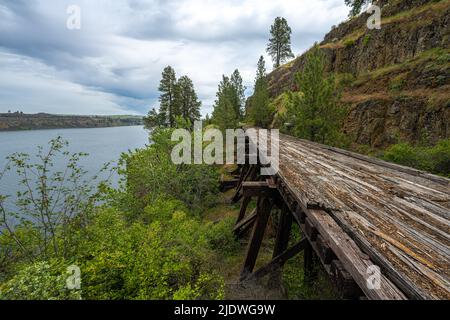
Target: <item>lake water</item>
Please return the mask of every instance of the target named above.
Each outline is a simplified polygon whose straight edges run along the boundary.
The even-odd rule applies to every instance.
[[[83,168],[93,175],[97,173],[105,163],[112,161],[117,161],[120,157],[121,153],[143,147],[149,143],[149,133],[141,126],[130,126],[128,127],[92,128],[38,130],[24,131],[0,132],[0,169],[2,171],[7,162],[5,158],[9,155],[16,152],[23,152],[32,155],[36,154],[38,146],[48,147],[48,141],[60,136],[69,142],[69,152],[85,152],[90,155],[79,162]],[[0,194],[14,196],[19,189],[18,177],[14,172],[10,172],[0,180]],[[55,167],[60,172],[64,167],[64,162],[60,161]],[[117,176],[113,176],[112,179],[113,184],[117,182]]]

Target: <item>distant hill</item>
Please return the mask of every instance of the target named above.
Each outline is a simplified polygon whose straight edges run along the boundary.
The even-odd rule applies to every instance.
[[[13,113],[0,113],[0,131],[27,130],[63,128],[87,128],[108,127],[143,125],[143,120],[141,116],[122,115],[104,116],[59,115],[43,113],[31,114],[26,114],[19,112],[15,112]]]

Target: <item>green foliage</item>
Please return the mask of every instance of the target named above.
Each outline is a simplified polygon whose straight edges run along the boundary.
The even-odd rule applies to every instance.
[[[267,85],[265,64],[263,56],[261,56],[258,62],[258,65],[256,75],[254,93],[252,98],[250,102],[249,110],[249,114],[251,122],[255,125],[259,127],[267,128],[271,121],[273,111],[270,107],[269,95]]]
[[[122,212],[112,209],[106,209],[100,211],[88,229],[86,239],[81,246],[79,261],[81,260],[83,299],[170,299],[179,296],[179,291],[186,294],[186,288],[192,284],[195,292],[191,292],[191,297],[215,299],[221,292],[222,280],[210,268],[207,262],[211,255],[205,235],[205,227],[200,221],[188,216],[185,212],[176,210],[169,200],[168,205],[161,200],[159,209],[155,206],[147,211],[152,212],[147,223],[137,221],[130,224],[124,220]]]
[[[13,259],[25,258],[32,261],[38,258],[61,257],[66,257],[71,254],[72,244],[76,240],[73,235],[75,230],[80,230],[88,223],[94,206],[99,199],[100,189],[107,183],[98,179],[99,174],[108,170],[109,163],[103,167],[98,174],[88,178],[87,172],[79,165],[79,161],[88,154],[82,153],[76,153],[70,154],[68,150],[68,142],[59,137],[49,142],[48,149],[38,145],[38,151],[35,157],[38,162],[32,162],[30,155],[23,153],[16,153],[7,157],[9,164],[5,170],[9,171],[14,170],[18,176],[20,189],[16,195],[15,207],[16,211],[7,210],[5,204],[8,199],[5,195],[0,196],[0,226],[1,242],[10,248],[8,255]],[[56,160],[65,161],[66,170],[57,172],[53,169]],[[101,188],[96,188],[98,183]]]
[[[159,87],[160,95],[160,107],[158,112],[153,108],[144,119],[145,128],[151,129],[157,127],[173,127],[177,126],[177,117],[181,117],[192,125],[195,121],[200,119],[200,111],[201,103],[198,99],[192,80],[187,76],[183,76],[177,80],[175,71],[171,66],[167,66],[163,71]]]
[[[183,76],[178,80],[177,84],[179,92],[178,101],[181,116],[192,124],[196,121],[200,119],[200,111],[201,103],[198,99],[192,80],[188,76]]]
[[[229,217],[222,220],[216,223],[212,223],[211,225],[207,227],[206,237],[209,244],[211,248],[215,250],[219,250],[223,255],[231,255],[235,254],[240,248],[240,244],[236,239],[232,231],[235,224],[235,220],[233,217]]]
[[[85,181],[78,179],[78,172],[85,172],[74,161],[73,165],[78,171],[70,176],[78,182],[76,191],[83,190],[91,201],[89,207],[82,206],[70,220],[59,216],[66,223],[55,222],[50,229],[39,221],[35,223],[31,218],[13,229],[8,225],[0,231],[1,272],[0,297],[4,299],[164,299],[213,299],[224,298],[223,279],[212,270],[210,260],[214,258],[219,236],[213,236],[211,227],[201,222],[198,215],[217,200],[218,188],[218,172],[214,167],[198,165],[174,165],[169,157],[174,143],[170,140],[173,129],[158,128],[152,134],[153,144],[148,148],[124,155],[119,172],[125,177],[119,190],[102,187],[103,194],[86,193]],[[72,264],[79,266],[81,271],[81,291],[69,291],[65,289],[66,267]],[[30,164],[22,157],[15,156],[10,160],[26,169],[45,170],[45,166]],[[31,206],[30,193],[26,193],[21,200],[32,210],[42,209],[45,200]],[[41,178],[37,183],[36,189],[46,195],[53,184],[42,185]],[[71,192],[62,194],[62,203],[70,205],[68,209],[79,208],[72,206]],[[48,157],[42,157],[44,165],[51,163]],[[182,126],[186,126],[186,120],[175,119]],[[46,251],[40,248],[47,242],[49,247]],[[93,206],[97,200],[102,200],[102,205]],[[6,197],[0,196],[2,207]],[[53,243],[59,248],[67,248],[54,250]],[[84,203],[81,196],[78,206]],[[60,145],[56,143],[55,149],[59,150]],[[55,191],[66,188],[59,186]]]
[[[271,37],[267,46],[267,51],[272,58],[274,62],[274,67],[277,68],[285,61],[289,58],[293,58],[294,56],[291,50],[291,34],[292,32],[285,18],[281,17],[277,17],[274,22],[270,29],[270,33]]]
[[[383,158],[384,160],[427,171],[445,176],[450,177],[450,139],[440,140],[435,146],[414,146],[407,143],[401,143],[390,146],[384,153]]]
[[[345,47],[350,47],[355,45],[355,40],[353,39],[349,39],[345,41],[343,42],[345,43],[343,43]]]
[[[364,6],[372,2],[371,0],[345,0],[345,3],[346,5],[351,7],[351,12],[350,10],[349,16],[353,17],[359,14]]]
[[[66,282],[67,278],[70,274],[67,273],[67,266],[63,260],[52,259],[48,261],[39,261],[26,265],[19,270],[15,276],[3,284],[0,284],[0,300],[77,300],[81,299],[81,291],[76,289],[72,290],[67,289]]]
[[[371,35],[370,34],[366,34],[363,39],[362,42],[364,46],[367,46],[370,41],[371,37]]]
[[[230,78],[224,75],[223,74],[222,80],[219,84],[216,96],[217,98],[215,102],[211,122],[216,125],[222,130],[229,129],[233,129],[237,127],[243,114],[244,94],[245,88],[242,84],[242,79],[238,70],[235,70]]]
[[[167,66],[162,73],[162,78],[158,89],[161,93],[159,100],[160,102],[160,108],[159,110],[162,121],[161,125],[166,126],[173,127],[175,124],[175,116],[180,113],[179,107],[176,100],[179,93],[177,85],[177,82],[175,70],[170,66]]]
[[[326,75],[325,66],[325,56],[317,44],[307,53],[306,62],[303,71],[296,75],[296,79],[297,87],[300,88],[300,93],[290,93],[288,108],[286,116],[288,122],[292,124],[292,132],[295,136],[324,144],[335,145],[341,145],[345,142],[345,138],[341,131],[342,122],[345,114],[345,108],[341,107],[339,103],[340,93],[333,75]]]
[[[170,140],[173,129],[165,129],[159,128],[152,133],[153,144],[145,149],[129,154],[122,155],[122,172],[126,178],[125,185],[126,192],[115,196],[123,201],[121,207],[122,211],[130,211],[134,214],[141,212],[144,207],[158,199],[162,196],[179,199],[191,210],[198,213],[214,204],[217,198],[218,190],[219,173],[215,167],[204,164],[194,165],[174,164],[171,158],[172,147],[177,143]]]

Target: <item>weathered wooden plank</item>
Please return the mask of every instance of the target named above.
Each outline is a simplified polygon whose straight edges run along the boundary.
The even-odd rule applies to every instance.
[[[353,278],[366,295],[368,297],[372,299],[383,299],[392,300],[405,299],[406,297],[392,282],[381,274],[380,289],[369,289],[367,285],[367,272],[369,267],[375,264],[364,254],[355,243],[338,225],[326,212],[319,210],[311,210],[307,213],[307,218],[316,226],[322,237],[326,240],[330,247]]]
[[[295,201],[302,211],[322,209],[329,213],[339,225],[371,259],[382,267],[385,274],[411,298],[433,298],[450,299],[450,180],[425,173],[417,170],[388,163],[342,150],[328,147],[280,134],[280,170],[275,180],[279,191],[286,202]],[[290,200],[289,194],[295,198]]]

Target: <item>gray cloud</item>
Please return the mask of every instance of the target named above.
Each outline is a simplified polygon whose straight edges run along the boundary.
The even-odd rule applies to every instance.
[[[300,53],[322,38],[332,25],[344,19],[348,11],[342,0],[318,0],[314,1],[284,0],[207,1],[203,0],[168,1],[158,0],[141,1],[137,0],[64,0],[60,1],[40,0],[5,0],[0,5],[0,111],[20,108],[25,112],[86,113],[110,114],[115,113],[146,113],[149,108],[157,105],[158,94],[157,89],[162,69],[169,64],[173,66],[179,76],[187,74],[192,78],[203,104],[203,114],[210,113],[218,82],[223,74],[230,74],[236,67],[241,71],[246,85],[251,89],[257,60],[265,50],[269,27],[276,15],[286,17],[293,30],[292,41],[294,52]],[[81,9],[81,30],[70,30],[66,29],[67,5],[78,4]],[[266,62],[271,63],[266,54]]]

